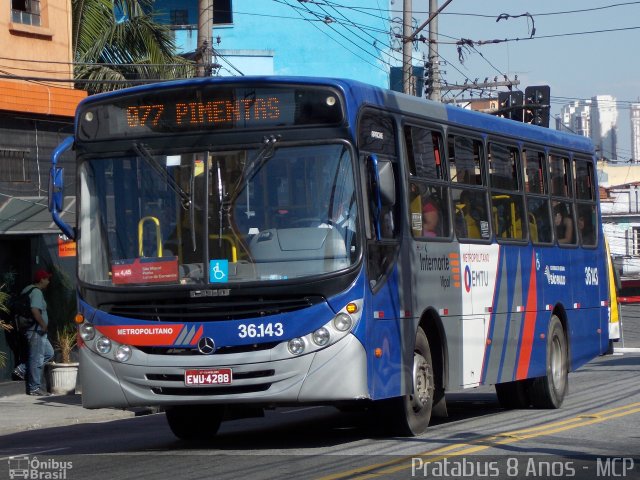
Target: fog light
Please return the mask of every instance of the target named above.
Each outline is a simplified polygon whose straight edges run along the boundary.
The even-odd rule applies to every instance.
[[[294,355],[299,355],[303,353],[305,349],[305,343],[303,339],[301,338],[293,338],[295,339],[291,339],[288,343],[288,348],[290,353]]]
[[[321,327],[313,333],[312,337],[315,344],[319,346],[323,346],[327,344],[329,342],[330,338],[330,334],[328,330],[324,327]]]
[[[112,343],[111,345],[111,340],[106,337],[102,336],[96,341],[95,346],[96,350],[101,354],[108,354],[111,349]]]
[[[349,330],[352,326],[352,320],[350,316],[344,313],[339,313],[333,320],[333,324],[336,329],[341,332],[345,332]]]
[[[85,322],[86,323],[82,323],[79,327],[79,332],[81,337],[85,342],[93,340],[95,336],[95,328],[91,323]]]
[[[130,346],[126,345],[120,345],[117,349],[115,353],[115,359],[120,362],[127,362],[131,357],[132,353],[132,349]]]

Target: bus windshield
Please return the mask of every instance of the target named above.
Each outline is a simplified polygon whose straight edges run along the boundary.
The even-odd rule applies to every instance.
[[[303,146],[278,146],[274,140],[257,149],[160,154],[141,144],[133,144],[133,155],[107,158],[85,158],[80,167],[81,181],[79,239],[80,244],[79,279],[90,284],[108,286],[171,284],[196,284],[271,281],[326,274],[347,268],[359,258],[361,246],[358,235],[358,220],[351,150],[343,143]]]

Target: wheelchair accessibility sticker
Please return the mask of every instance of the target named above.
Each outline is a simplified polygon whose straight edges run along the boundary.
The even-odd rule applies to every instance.
[[[228,281],[228,260],[217,259],[215,260],[210,260],[209,271],[209,281],[212,283],[220,283]]]

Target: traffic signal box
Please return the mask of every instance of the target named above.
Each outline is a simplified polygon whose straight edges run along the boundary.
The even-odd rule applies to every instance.
[[[550,112],[550,88],[547,84],[543,86],[530,86],[525,89],[525,99],[524,122],[549,128]]]
[[[546,85],[541,86],[531,86],[526,88],[524,93],[519,91],[498,92],[498,110],[494,114],[510,119],[549,128],[550,106],[550,87]]]

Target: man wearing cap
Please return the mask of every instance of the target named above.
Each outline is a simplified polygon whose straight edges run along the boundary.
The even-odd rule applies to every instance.
[[[35,396],[46,396],[50,395],[41,385],[42,373],[44,365],[53,358],[54,354],[53,348],[47,337],[48,321],[47,305],[42,291],[48,287],[52,274],[44,269],[39,269],[34,276],[34,283],[24,288],[22,294],[31,289],[29,294],[32,314],[36,322],[34,326],[25,333],[29,346],[29,353],[26,367],[27,373],[27,380],[28,394]]]

